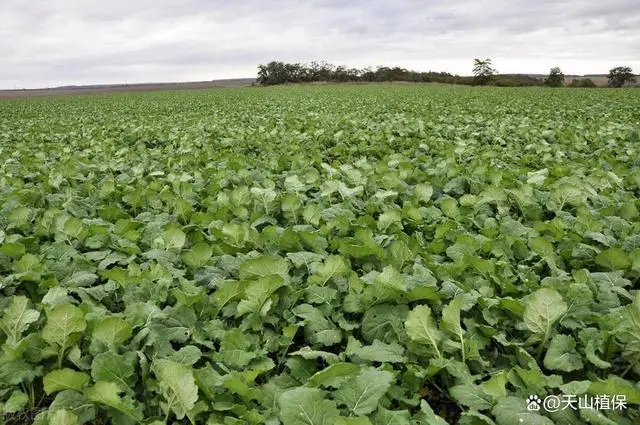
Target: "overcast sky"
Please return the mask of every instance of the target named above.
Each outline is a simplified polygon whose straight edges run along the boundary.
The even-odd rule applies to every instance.
[[[285,0],[0,0],[0,89],[49,87],[62,85],[81,84],[189,81],[255,76],[257,65],[272,60],[303,62],[315,60],[357,67],[384,65],[397,65],[421,71],[446,71],[463,75],[471,74],[473,57],[491,57],[498,71],[504,73],[547,73],[550,67],[558,66],[567,74],[606,73],[612,66],[627,65],[640,73],[640,0],[305,0],[301,1]]]

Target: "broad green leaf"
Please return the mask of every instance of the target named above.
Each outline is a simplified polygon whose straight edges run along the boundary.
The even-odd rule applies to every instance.
[[[168,409],[172,410],[178,419],[182,419],[186,415],[194,408],[198,398],[198,390],[193,375],[192,369],[184,365],[168,360],[161,360],[154,362],[153,368],[159,384],[165,398],[169,404]]]
[[[414,190],[416,198],[420,201],[425,203],[429,201],[433,194],[433,187],[428,183],[420,183],[415,186]]]
[[[618,376],[611,375],[605,380],[592,381],[587,394],[596,395],[608,395],[614,398],[616,395],[625,396],[628,404],[640,404],[640,389],[631,382],[624,379]]]
[[[287,279],[289,267],[285,259],[266,255],[246,260],[240,267],[240,279],[254,279],[271,275],[277,275]]]
[[[600,266],[609,271],[623,270],[627,269],[631,267],[631,262],[626,252],[619,248],[611,248],[602,252],[595,257],[595,262]]]
[[[373,425],[411,425],[411,417],[409,411],[405,410],[388,410],[380,406],[379,406],[373,418]]]
[[[171,227],[163,231],[162,236],[166,249],[181,249],[185,245],[186,241],[186,235],[180,228]]]
[[[41,278],[42,265],[38,257],[29,253],[25,253],[15,264],[15,268],[20,274],[20,279],[26,281],[38,282]]]
[[[470,410],[462,413],[459,421],[458,422],[459,425],[496,425],[494,421],[490,417],[479,412],[474,410]]]
[[[412,262],[414,256],[413,252],[409,249],[405,243],[401,241],[395,241],[389,248],[394,267],[398,270],[402,271],[403,267],[408,264]]]
[[[456,385],[449,389],[451,396],[463,405],[479,410],[485,410],[490,409],[492,405],[490,396],[486,394],[481,386],[471,385]]]
[[[306,222],[313,225],[318,226],[321,218],[322,208],[319,204],[307,204],[304,209],[303,213],[303,217]]]
[[[324,284],[332,278],[335,277],[343,276],[348,273],[350,269],[347,262],[340,256],[332,255],[327,257],[324,261],[324,263],[320,265],[314,270],[314,274],[318,276],[322,284]]]
[[[318,372],[308,379],[306,386],[311,387],[317,387],[321,386],[328,387],[338,387],[348,379],[357,374],[360,369],[358,365],[351,363],[335,363],[330,365],[321,371]]]
[[[177,351],[168,355],[167,359],[181,364],[191,366],[198,362],[201,358],[202,354],[201,350],[197,347],[192,345],[188,345],[181,348]]]
[[[507,392],[506,385],[508,381],[508,374],[504,371],[500,371],[492,376],[489,380],[486,381],[481,385],[484,392],[492,397],[493,401],[496,401],[501,398],[506,396]]]
[[[527,175],[527,183],[530,184],[536,185],[538,186],[542,184],[548,176],[549,172],[549,170],[545,168],[536,171],[528,172]]]
[[[109,351],[96,355],[91,365],[91,376],[95,382],[101,381],[114,382],[119,385],[122,390],[127,389],[132,383],[131,379],[134,374],[134,366],[132,362],[123,355]]]
[[[93,338],[107,345],[115,345],[125,343],[132,335],[132,327],[122,318],[111,316],[112,317],[107,317],[98,323],[93,332]]]
[[[371,413],[377,408],[379,400],[386,392],[389,388],[393,380],[393,376],[390,372],[374,370],[363,370],[358,375],[351,378],[347,381],[334,393],[334,397],[338,405],[345,405],[353,415],[365,415]]]
[[[245,297],[240,302],[237,307],[237,311],[240,316],[248,313],[258,313],[263,316],[267,314],[272,304],[271,297],[275,291],[279,289],[284,284],[284,280],[279,276],[271,274],[265,277],[262,277],[258,280],[249,284],[244,293]]]
[[[110,407],[137,421],[141,421],[143,417],[139,407],[136,404],[133,399],[128,396],[120,396],[121,390],[115,382],[97,381],[94,386],[85,389],[85,393],[88,399],[96,403]]]
[[[560,212],[567,206],[575,206],[579,205],[584,201],[585,197],[584,191],[580,189],[581,188],[571,184],[563,184],[551,190],[546,206],[549,209],[556,212]]]
[[[437,327],[432,317],[430,308],[425,305],[419,305],[410,311],[405,322],[405,326],[407,334],[411,340],[424,344],[429,345],[435,350],[437,357],[442,357],[438,346],[443,337],[441,332]]]
[[[542,288],[527,297],[525,304],[525,310],[523,318],[526,325],[529,330],[537,334],[548,335],[556,322],[568,311],[568,307],[560,295],[556,290],[548,288]]]
[[[71,369],[65,368],[66,369],[53,370],[43,377],[44,390],[48,396],[49,395],[55,392],[65,390],[73,390],[80,391],[89,381],[89,376],[85,373],[75,371]]]
[[[86,329],[86,324],[82,310],[70,304],[59,304],[52,307],[47,313],[47,321],[42,331],[42,335],[43,339],[51,344],[55,344],[61,346],[64,350],[67,346],[70,336],[75,333],[82,332]]]
[[[299,350],[288,354],[291,356],[299,356],[305,359],[310,360],[321,359],[325,361],[330,364],[336,363],[340,360],[339,356],[333,353],[325,351],[317,350],[313,350],[308,347],[304,347]]]
[[[509,396],[501,399],[492,409],[492,413],[495,418],[498,425],[554,425],[553,421],[546,417],[542,416],[538,413],[534,411],[529,411],[524,398],[521,398]]]
[[[213,248],[208,244],[203,242],[195,245],[188,251],[183,254],[182,257],[183,261],[189,266],[195,268],[204,266],[208,262],[211,257],[213,253]]]
[[[308,271],[312,265],[322,262],[325,256],[312,252],[302,251],[304,252],[287,253],[287,258],[297,267],[306,267]]]
[[[342,332],[328,319],[324,315],[321,310],[310,305],[306,304],[301,304],[292,309],[295,315],[304,319],[304,326],[305,338],[313,344],[320,344],[324,346],[330,346],[339,343],[342,339]]]
[[[70,236],[78,238],[81,234],[83,229],[83,223],[82,219],[75,217],[70,217],[64,222],[63,232]]]
[[[338,295],[338,290],[334,289],[330,287],[326,287],[313,285],[306,288],[305,290],[305,294],[307,302],[314,304],[330,304]]]
[[[298,387],[286,391],[281,394],[278,399],[279,411],[279,417],[284,425],[334,425],[339,414],[334,402],[326,399],[323,392],[319,389],[315,389]]]
[[[461,349],[464,359],[465,353],[465,332],[460,323],[460,312],[464,299],[462,296],[457,296],[446,306],[442,309],[442,324],[441,326],[443,330],[455,336],[461,345]]]
[[[406,362],[406,358],[404,356],[404,349],[401,345],[394,343],[388,344],[375,339],[371,346],[364,346],[358,341],[352,338],[350,338],[345,354],[349,356],[354,356],[361,360],[372,362],[378,362],[401,363]]]
[[[372,284],[367,286],[363,294],[366,301],[369,305],[377,304],[398,299],[406,290],[405,278],[392,266],[386,266],[381,273],[374,278]]]
[[[58,410],[65,409],[71,411],[78,416],[79,421],[83,423],[94,420],[96,416],[96,407],[87,398],[84,394],[73,390],[65,390],[56,394],[55,398],[51,403],[48,410],[51,414]]]
[[[24,296],[15,296],[11,298],[11,303],[4,313],[0,324],[2,331],[7,335],[9,344],[16,344],[21,338],[23,333],[28,329],[29,325],[37,321],[41,314],[36,310],[29,308],[30,303],[28,298]]]
[[[361,416],[363,417],[340,417],[336,418],[336,420],[335,425],[372,425],[371,421],[367,417]]]
[[[305,189],[305,184],[301,181],[297,175],[290,175],[285,178],[284,185],[284,187],[289,191],[295,192],[304,191]]]
[[[461,216],[457,201],[454,198],[448,197],[441,200],[440,208],[446,216],[455,220],[458,220]]]
[[[79,271],[81,272],[76,272],[72,275],[69,278],[66,282],[65,285],[69,287],[88,287],[94,284],[98,278],[96,274],[83,271]]]
[[[223,377],[210,366],[206,366],[194,370],[194,378],[197,385],[207,399],[211,400],[215,400],[217,396],[217,388],[222,387],[224,383]]]
[[[241,298],[244,293],[246,285],[244,282],[231,280],[222,282],[220,286],[217,288],[211,298],[213,302],[219,311],[229,302],[241,299]]]
[[[549,258],[553,257],[554,253],[554,248],[552,244],[545,239],[541,237],[537,237],[532,239],[529,243],[529,245],[533,252],[544,258]]]
[[[619,330],[617,330],[618,339],[625,344],[624,347],[625,354],[636,361],[640,358],[640,292],[638,292],[633,303],[627,306],[623,314],[623,321]]]
[[[381,214],[379,216],[377,220],[377,226],[378,230],[383,232],[387,230],[390,226],[396,225],[402,227],[402,217],[400,211],[395,209],[391,209],[393,210],[388,210]]]
[[[0,246],[0,254],[3,254],[14,259],[18,259],[25,254],[25,245],[18,243],[5,243]]]
[[[42,373],[41,368],[35,368],[24,360],[16,360],[12,361],[0,362],[0,382],[5,386],[19,386],[21,383],[33,381],[37,376],[41,376]]]
[[[544,367],[551,370],[558,370],[568,372],[578,370],[584,367],[581,357],[575,348],[576,346],[575,340],[571,336],[567,335],[557,334],[551,341],[544,359]]]
[[[76,414],[69,410],[64,409],[60,409],[50,414],[49,425],[79,425],[80,423],[78,418]]]
[[[584,380],[586,381],[572,381],[562,385],[558,387],[564,394],[571,395],[579,395],[583,394],[587,392],[592,382]]]
[[[2,411],[3,414],[8,414],[18,412],[24,409],[27,405],[29,401],[29,397],[23,392],[18,390],[14,390],[9,398],[5,402]]]
[[[435,414],[430,405],[423,399],[420,403],[420,413],[417,414],[419,421],[417,422],[421,425],[449,425],[443,418]]]
[[[585,408],[580,410],[580,416],[584,419],[590,424],[597,425],[619,425],[618,423],[606,417],[602,412],[597,410],[593,408]]]
[[[217,358],[227,366],[237,369],[246,367],[257,355],[251,348],[251,343],[239,329],[235,329],[225,333],[225,335],[220,344],[220,347]]]
[[[562,409],[555,412],[547,412],[546,414],[555,424],[578,425],[585,425],[583,421],[579,418],[577,412],[569,408],[563,410]]]

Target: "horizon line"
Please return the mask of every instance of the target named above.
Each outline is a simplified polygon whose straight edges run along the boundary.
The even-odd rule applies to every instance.
[[[68,84],[57,86],[25,87],[21,88],[0,88],[1,92],[18,91],[43,90],[80,89],[135,86],[156,85],[198,84],[222,82],[240,80],[252,80],[257,81],[257,77],[235,77],[231,78],[223,78],[208,80],[192,80],[170,81],[129,82],[113,83]],[[608,73],[586,73],[584,74],[565,74],[564,77],[606,77]],[[543,76],[548,75],[543,73],[530,73],[519,72],[515,73],[498,73],[494,75],[499,76],[520,75],[527,76]],[[466,75],[452,74],[447,71],[417,71],[407,70],[412,72],[427,73],[431,72],[438,73],[448,73],[454,76],[463,77],[472,77],[472,75]],[[395,67],[386,67],[390,69]]]

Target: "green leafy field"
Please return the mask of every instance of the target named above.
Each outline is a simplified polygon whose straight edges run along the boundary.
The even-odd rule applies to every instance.
[[[377,85],[367,86],[284,87],[25,99],[0,102],[0,406],[6,423],[64,424],[115,424],[454,425],[638,424],[640,399],[640,92],[628,90],[499,89],[458,87]],[[527,411],[528,395],[625,396],[627,409]]]

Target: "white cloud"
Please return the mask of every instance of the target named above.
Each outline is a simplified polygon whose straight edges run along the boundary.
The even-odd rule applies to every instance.
[[[0,88],[26,88],[78,84],[204,80],[255,76],[257,64],[274,60],[302,62],[319,60],[359,67],[371,65],[398,65],[413,69],[470,74],[472,57],[491,57],[500,72],[546,73],[551,66],[560,66],[566,74],[605,73],[613,66],[628,65],[640,72],[640,4],[635,0],[610,0],[605,3],[597,0],[560,1],[487,0],[465,1],[372,0],[368,1],[328,0],[289,1],[285,0],[214,1],[202,0],[111,0],[107,2],[76,0],[33,1],[3,0],[0,4]]]

